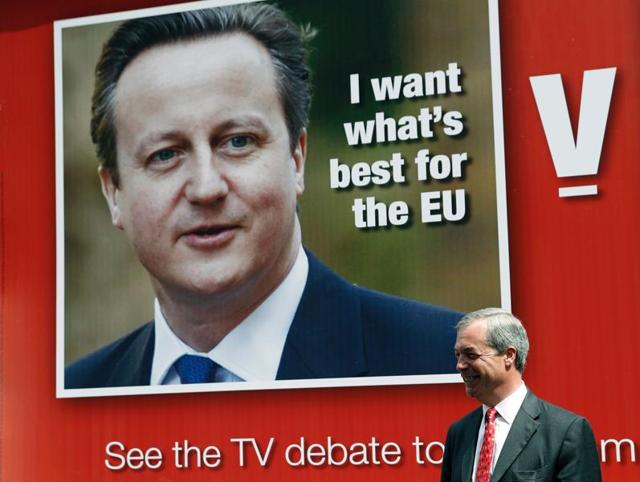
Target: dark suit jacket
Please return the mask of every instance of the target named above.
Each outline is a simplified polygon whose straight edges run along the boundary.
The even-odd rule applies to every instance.
[[[586,419],[537,398],[533,393],[529,391],[514,421],[498,459],[491,480],[492,482],[529,481],[552,481],[597,482],[601,481],[599,461],[594,438],[590,425]],[[482,408],[480,407],[452,425],[448,432],[445,448],[441,479],[442,482],[470,482],[471,480],[479,428],[482,420]]]
[[[309,271],[307,282],[284,346],[276,379],[297,379],[455,373],[453,350],[456,335],[455,326],[461,315],[454,311],[403,299],[361,288],[346,282],[308,253]],[[65,369],[65,388],[85,388],[149,385],[154,345],[154,329],[151,321],[126,336],[88,356],[73,363]]]

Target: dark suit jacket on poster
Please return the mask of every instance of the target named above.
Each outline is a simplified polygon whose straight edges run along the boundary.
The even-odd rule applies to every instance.
[[[452,349],[456,335],[455,326],[461,315],[455,311],[403,299],[358,287],[345,281],[308,253],[309,271],[307,282],[284,346],[276,379],[312,379],[321,378],[455,373],[455,360]],[[66,389],[149,385],[154,345],[154,328],[151,322],[111,344],[71,364],[65,371],[65,385]]]
[[[495,467],[491,482],[526,481],[548,481],[597,482],[601,481],[598,456],[591,427],[586,419],[539,399],[533,393],[528,392],[510,430]],[[447,437],[442,468],[441,482],[471,482],[474,459],[479,430],[482,419],[482,408],[480,407],[450,426]]]

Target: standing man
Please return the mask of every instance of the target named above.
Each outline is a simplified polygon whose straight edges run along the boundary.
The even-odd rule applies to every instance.
[[[452,425],[447,435],[441,478],[441,482],[492,482],[518,480],[596,482],[601,480],[597,451],[591,427],[586,419],[539,399],[527,389],[522,379],[529,347],[526,331],[519,320],[507,311],[496,308],[488,308],[467,314],[458,322],[455,349],[458,370],[462,376],[467,394],[484,404]]]

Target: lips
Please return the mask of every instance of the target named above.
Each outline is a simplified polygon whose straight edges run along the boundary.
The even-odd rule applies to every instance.
[[[479,379],[479,376],[470,374],[461,374],[463,380],[465,384],[471,384],[475,382],[475,381]]]
[[[231,241],[236,235],[239,226],[232,224],[212,224],[208,225],[198,225],[184,232],[180,237],[189,247],[200,249],[213,249],[221,247]]]
[[[215,226],[211,227],[205,227],[194,229],[186,234],[191,234],[199,236],[207,236],[216,235],[226,230],[232,228],[229,226]]]

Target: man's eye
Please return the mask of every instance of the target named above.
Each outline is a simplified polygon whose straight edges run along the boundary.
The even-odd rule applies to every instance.
[[[171,149],[163,149],[159,151],[158,151],[151,156],[151,160],[154,161],[164,162],[169,161],[176,157],[177,156],[177,152],[175,150]]]
[[[248,146],[252,143],[253,139],[249,136],[243,135],[239,135],[230,138],[227,142],[229,146],[235,149],[240,149],[244,148]]]

